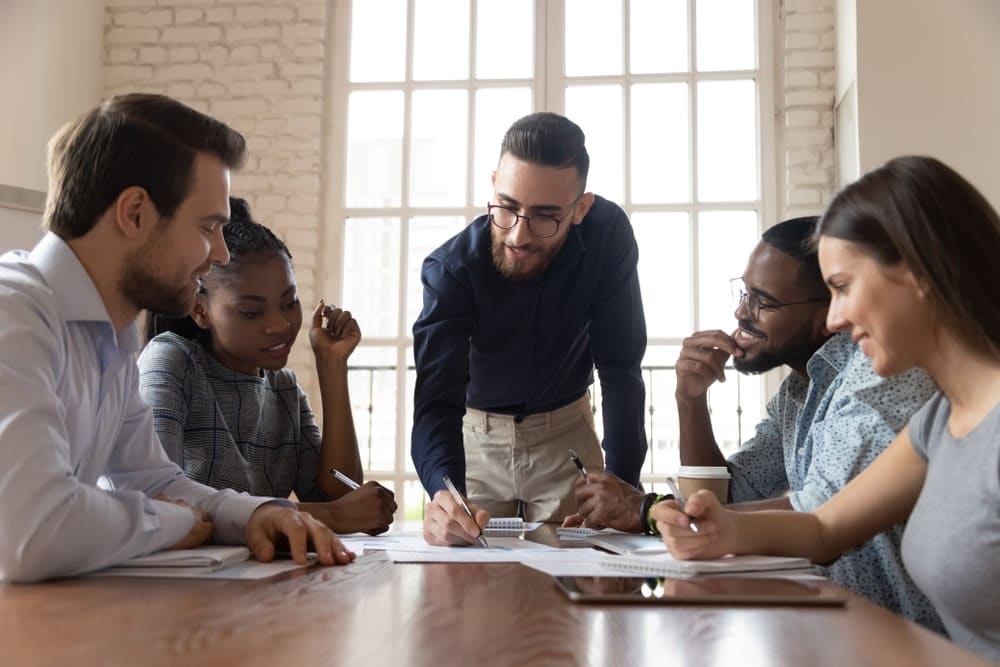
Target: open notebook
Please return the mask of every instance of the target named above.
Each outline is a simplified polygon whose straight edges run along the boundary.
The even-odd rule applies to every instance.
[[[710,560],[677,560],[667,553],[651,555],[627,555],[607,556],[600,562],[604,567],[624,573],[634,573],[653,576],[686,577],[704,574],[717,574],[809,569],[813,567],[808,559],[793,557],[749,555],[732,555]]]

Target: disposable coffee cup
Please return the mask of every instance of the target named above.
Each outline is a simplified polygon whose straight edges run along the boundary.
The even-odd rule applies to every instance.
[[[731,475],[725,466],[716,467],[710,466],[680,466],[677,475],[678,486],[684,497],[688,498],[700,489],[707,489],[716,495],[721,504],[725,504],[728,500],[729,483]]]

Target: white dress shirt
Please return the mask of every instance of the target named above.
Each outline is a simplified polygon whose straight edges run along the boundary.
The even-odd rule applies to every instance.
[[[93,281],[68,245],[49,232],[30,253],[11,252],[0,258],[0,581],[33,581],[88,572],[178,543],[194,525],[190,509],[151,498],[156,495],[183,500],[210,513],[215,521],[215,542],[244,543],[247,520],[258,505],[271,500],[204,486],[189,479],[167,458],[154,431],[152,411],[140,398],[136,360],[141,338],[134,323],[116,333]],[[102,476],[111,487],[108,491],[97,486]]]

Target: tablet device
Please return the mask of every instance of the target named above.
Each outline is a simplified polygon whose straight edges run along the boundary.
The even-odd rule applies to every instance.
[[[656,535],[648,535],[621,533],[606,533],[587,536],[584,540],[592,545],[615,554],[630,555],[639,555],[666,554],[667,550],[662,538]]]
[[[723,575],[677,579],[673,578],[607,576],[591,577],[554,577],[557,586],[571,601],[582,602],[659,604],[781,605],[786,606],[843,606],[846,601],[846,594],[822,579],[810,580],[755,576],[741,576]]]

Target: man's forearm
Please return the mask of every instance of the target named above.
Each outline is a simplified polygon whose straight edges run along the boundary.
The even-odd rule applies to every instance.
[[[677,399],[679,421],[680,451],[681,464],[687,466],[726,466],[726,461],[715,440],[706,398],[702,397],[698,399]]]

